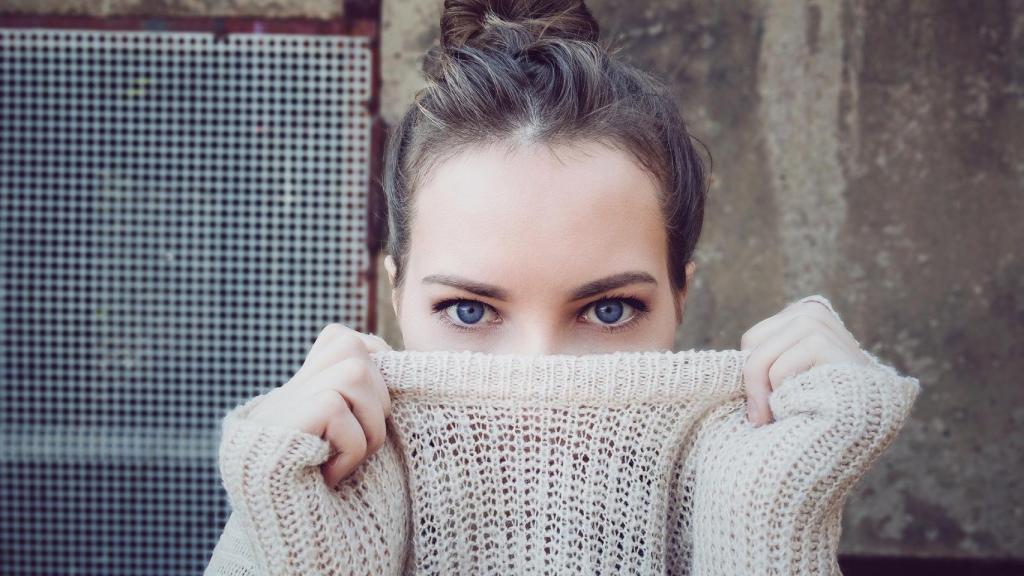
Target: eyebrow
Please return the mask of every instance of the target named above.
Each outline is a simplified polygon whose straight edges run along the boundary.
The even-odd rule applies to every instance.
[[[649,283],[657,285],[657,280],[647,272],[639,271],[629,271],[612,275],[589,282],[580,286],[573,291],[570,301],[576,301],[600,294],[607,291],[638,283]],[[492,285],[479,282],[449,274],[433,274],[422,278],[422,284],[441,284],[461,289],[479,296],[504,301],[509,300],[509,294],[505,289]]]

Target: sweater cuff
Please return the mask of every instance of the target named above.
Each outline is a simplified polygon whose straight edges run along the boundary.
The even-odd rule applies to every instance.
[[[905,377],[898,372],[898,371],[895,367],[886,363],[876,355],[865,349],[861,349],[870,360],[870,365],[875,368],[884,372],[890,376],[896,378]]]
[[[746,420],[741,399],[725,406],[705,422],[696,437],[702,459],[695,462],[692,501],[701,503],[692,514],[695,533],[693,565],[694,573],[834,573],[843,505],[848,492],[893,441],[909,415],[919,391],[918,379],[898,376],[876,367],[852,363],[822,364],[786,379],[768,398],[775,422],[755,428]],[[716,540],[714,535],[727,535],[728,539]]]
[[[247,479],[266,479],[284,472],[292,472],[326,462],[330,452],[330,443],[318,436],[292,428],[249,421],[250,413],[274,391],[269,391],[246,401],[227,412],[222,421],[222,437],[219,453],[222,476],[226,482]]]
[[[268,392],[251,399],[228,412],[224,418],[219,460],[222,481],[232,506],[232,516],[237,518],[232,541],[245,540],[260,574],[275,575],[340,574],[398,574],[407,554],[409,500],[401,452],[390,435],[384,445],[336,487],[326,485],[320,466],[330,458],[330,443],[320,437],[297,429],[254,422],[249,419],[252,410],[267,398]],[[364,546],[366,542],[376,543],[371,547]]]
[[[882,416],[903,420],[920,391],[919,381],[915,378],[901,375],[893,368],[874,358],[871,364],[865,365],[848,362],[838,362],[819,365],[785,379],[782,384],[769,395],[769,405],[776,421],[799,414],[806,414],[831,418],[860,419],[876,420]]]
[[[318,465],[328,460],[330,443],[320,437],[295,429],[250,421],[248,417],[256,406],[266,399],[270,392],[255,397],[230,410],[222,420],[222,436],[219,451],[219,467],[224,488],[242,531],[251,539],[254,562],[266,574],[297,574],[311,568],[308,557],[290,552],[293,547],[303,548],[309,543],[297,542],[295,533],[303,523],[302,517],[309,513],[311,491],[316,482],[324,483]]]

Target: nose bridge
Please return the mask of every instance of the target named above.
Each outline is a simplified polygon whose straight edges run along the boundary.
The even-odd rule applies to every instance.
[[[542,316],[536,316],[523,322],[512,343],[513,353],[524,354],[555,354],[561,351],[563,344],[559,329],[555,322]]]
[[[523,348],[523,353],[539,355],[546,354],[555,354],[559,352],[557,344],[548,336],[542,335],[530,338]]]

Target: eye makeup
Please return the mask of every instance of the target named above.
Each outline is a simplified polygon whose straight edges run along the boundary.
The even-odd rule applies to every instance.
[[[586,305],[577,312],[577,319],[583,324],[589,325],[600,331],[611,334],[635,328],[650,312],[647,303],[636,296],[623,294],[608,294]],[[472,325],[466,325],[453,321],[447,311],[451,306],[463,303],[473,303],[483,306],[495,313],[498,313],[493,307],[480,301],[469,298],[449,298],[438,301],[431,306],[433,316],[441,324],[458,332],[467,333],[486,331],[495,325],[501,323],[501,318],[492,322],[483,322]],[[621,302],[633,309],[633,314],[625,321],[618,324],[604,324],[592,322],[587,319],[587,312],[594,307],[607,302]]]

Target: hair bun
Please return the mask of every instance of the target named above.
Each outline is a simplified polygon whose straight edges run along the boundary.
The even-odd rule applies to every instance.
[[[446,49],[458,48],[468,44],[487,43],[487,31],[500,27],[512,27],[528,32],[532,37],[562,38],[586,41],[598,41],[600,27],[582,0],[445,0],[443,14],[441,20],[442,46]]]

